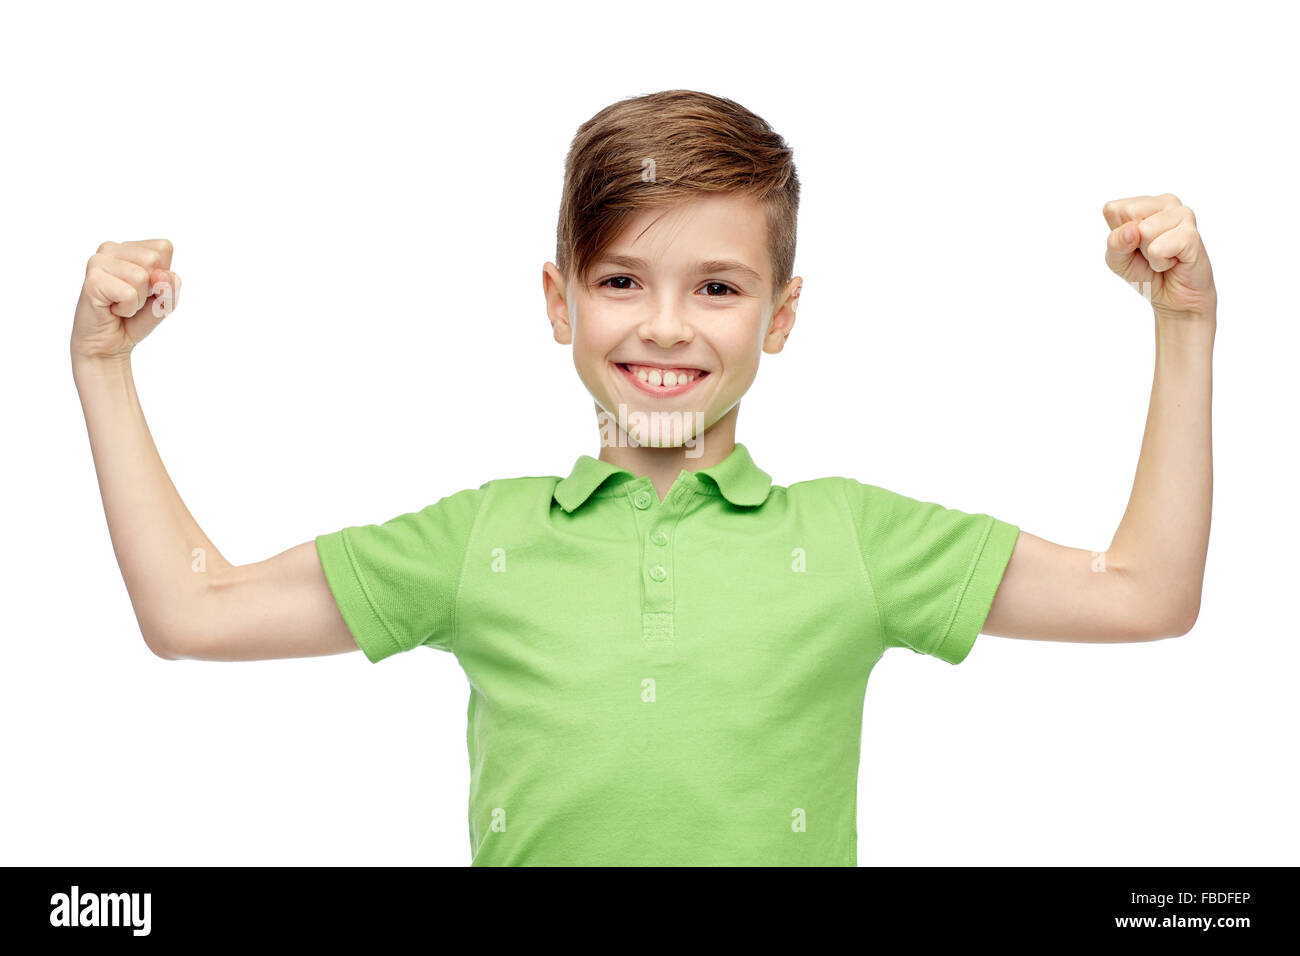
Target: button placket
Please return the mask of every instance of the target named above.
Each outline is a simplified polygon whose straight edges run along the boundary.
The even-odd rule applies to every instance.
[[[642,583],[643,645],[649,648],[671,648],[674,644],[674,584],[671,573],[670,535],[664,528],[680,518],[685,502],[692,493],[687,486],[675,484],[658,508],[653,508],[658,496],[645,487],[630,489],[630,497],[634,508],[645,513],[649,520],[643,523],[640,515],[635,516],[641,542],[640,561]]]
[[[649,536],[650,545],[657,546],[647,558],[656,561],[645,570],[651,581],[662,584],[668,579],[669,573],[663,562],[668,561],[667,556],[658,550],[667,544],[667,536],[661,527],[655,527]],[[656,521],[656,525],[672,519],[680,503],[680,485],[674,485],[665,498]],[[668,608],[671,608],[671,593],[670,591]],[[665,590],[669,590],[672,585],[665,585]]]

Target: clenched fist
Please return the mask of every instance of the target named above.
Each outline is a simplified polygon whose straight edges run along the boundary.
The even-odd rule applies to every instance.
[[[1168,193],[1158,196],[1140,196],[1109,201],[1102,207],[1102,214],[1111,231],[1108,237],[1105,258],[1108,266],[1149,300],[1158,316],[1214,316],[1217,309],[1217,294],[1209,261],[1191,209],[1183,205],[1177,196]]]
[[[85,279],[75,313],[70,345],[74,360],[124,360],[138,343],[175,309],[181,283],[179,275],[171,271],[172,243],[165,239],[119,242],[104,242],[87,262]]]

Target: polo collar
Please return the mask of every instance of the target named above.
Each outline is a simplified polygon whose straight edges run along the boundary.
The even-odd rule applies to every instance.
[[[718,464],[693,472],[682,470],[699,478],[708,477],[715,483],[726,500],[735,505],[750,506],[760,505],[765,501],[771,486],[771,476],[756,466],[744,445],[737,442],[729,455]],[[570,474],[556,484],[553,497],[567,513],[581,506],[610,476],[622,474],[631,479],[635,477],[630,472],[611,463],[584,454],[578,458]]]

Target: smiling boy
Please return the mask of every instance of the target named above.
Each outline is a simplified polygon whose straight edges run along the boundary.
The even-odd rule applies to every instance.
[[[577,373],[596,404],[600,457],[578,456],[569,475],[494,479],[380,524],[342,528],[256,564],[234,566],[221,557],[183,506],[150,441],[131,378],[129,352],[175,305],[180,285],[166,240],[104,244],[90,260],[71,339],[72,360],[116,553],[147,645],[163,659],[244,660],[362,651],[372,663],[421,645],[453,653],[470,683],[467,736],[471,773],[469,827],[473,865],[855,864],[857,783],[865,684],[884,650],[901,647],[959,664],[980,635],[1111,643],[1184,635],[1197,617],[1211,517],[1210,371],[1218,299],[1192,211],[1168,194],[1107,202],[1107,264],[1152,301],[1157,349],[1150,408],[1131,501],[1105,554],[1056,545],[986,514],[968,514],[840,476],[776,486],[736,438],[737,413],[764,353],[781,352],[792,331],[803,279],[793,275],[798,186],[790,148],[764,121],[730,100],[680,89],[613,103],[580,127],[568,155],[555,262],[544,265],[543,290],[555,341],[571,347]],[[192,574],[188,556],[202,548],[208,572]]]

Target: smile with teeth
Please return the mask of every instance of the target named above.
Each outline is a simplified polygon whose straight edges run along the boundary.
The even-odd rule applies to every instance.
[[[658,392],[681,391],[708,375],[707,371],[691,368],[661,369],[657,367],[645,366],[629,363],[619,363],[619,368],[644,389]]]

